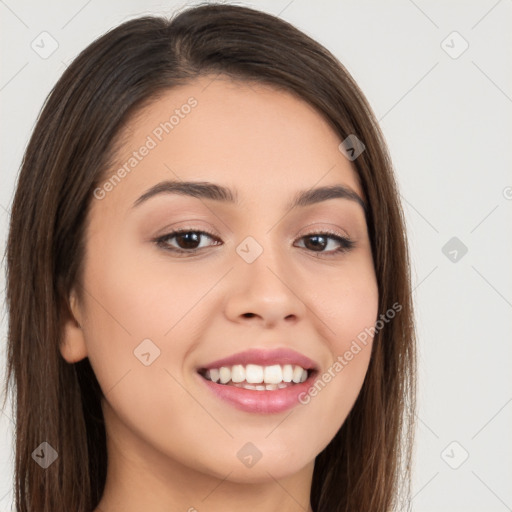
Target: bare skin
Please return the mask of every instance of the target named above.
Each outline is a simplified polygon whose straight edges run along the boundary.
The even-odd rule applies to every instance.
[[[69,299],[74,317],[65,323],[61,354],[70,363],[88,356],[105,396],[102,404],[106,425],[109,462],[105,492],[95,512],[175,511],[224,512],[243,511],[309,512],[314,460],[341,427],[356,400],[368,368],[372,340],[339,372],[332,371],[334,361],[346,352],[358,334],[376,323],[378,292],[364,212],[358,202],[341,197],[291,209],[287,206],[299,191],[330,185],[344,185],[364,199],[354,167],[337,148],[341,140],[313,108],[286,92],[222,78],[204,77],[192,83],[167,92],[130,121],[123,145],[111,170],[112,175],[138,151],[141,160],[113,186],[102,188],[93,201],[87,233],[83,301],[78,300],[75,288]],[[250,348],[269,349],[282,347],[291,348],[317,362],[320,375],[331,372],[330,382],[308,402],[277,413],[257,413],[240,410],[211,393],[196,371],[199,366]],[[133,207],[134,202],[155,184],[165,180],[208,182],[227,187],[238,194],[239,204],[170,193],[160,193]],[[166,239],[166,248],[154,240],[182,227],[192,232],[204,231],[213,235],[200,235],[195,254],[176,237]],[[315,249],[310,237],[327,230],[352,239],[354,247],[342,253],[338,239],[328,237]],[[250,236],[264,251],[250,264],[235,249]],[[236,455],[250,441],[261,454],[261,459],[250,468]],[[181,109],[178,123],[167,133],[157,129],[177,109]],[[151,363],[146,365],[134,353],[146,338]],[[198,102],[192,109],[181,108],[191,96]],[[148,143],[148,135],[156,144],[147,152],[138,148]],[[172,252],[180,247],[189,254]]]

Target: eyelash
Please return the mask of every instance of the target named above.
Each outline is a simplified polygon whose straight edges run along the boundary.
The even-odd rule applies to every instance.
[[[157,246],[174,253],[193,255],[205,248],[187,249],[183,249],[169,246],[168,240],[172,239],[181,234],[196,233],[194,234],[205,235],[213,240],[219,240],[216,236],[209,232],[202,230],[196,230],[189,228],[183,228],[185,229],[176,230],[157,238],[153,240]],[[321,251],[310,251],[312,252],[329,257],[333,257],[341,253],[345,253],[354,248],[355,242],[349,238],[332,231],[327,230],[320,232],[315,232],[309,233],[300,237],[299,240],[306,238],[318,236],[334,240],[340,244],[339,248],[327,252]]]

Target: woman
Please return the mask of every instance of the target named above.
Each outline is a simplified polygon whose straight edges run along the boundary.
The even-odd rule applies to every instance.
[[[8,377],[16,391],[15,495],[17,511],[233,510],[388,511],[397,507],[409,480],[415,389],[415,346],[407,248],[402,211],[385,143],[367,101],[344,67],[322,46],[277,17],[240,6],[207,5],[186,10],[170,20],[151,16],[126,22],[89,45],[69,66],[46,101],[26,151],[13,204],[7,255],[9,316]]]

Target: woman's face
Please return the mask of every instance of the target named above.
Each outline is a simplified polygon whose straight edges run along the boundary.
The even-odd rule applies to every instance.
[[[362,198],[362,191],[350,161],[339,150],[340,139],[313,107],[287,93],[258,85],[204,77],[190,84],[171,90],[143,110],[129,123],[116,161],[92,198],[87,237],[82,302],[70,301],[81,330],[68,321],[61,353],[70,363],[87,356],[105,395],[103,406],[112,460],[128,460],[162,472],[179,467],[235,482],[256,482],[287,477],[300,471],[312,471],[314,459],[342,426],[361,389],[371,354],[371,336],[358,352],[350,349],[359,334],[376,324],[378,293],[364,211],[358,201],[346,194],[312,194],[318,188],[339,186]],[[308,195],[292,207],[300,194]],[[317,392],[307,393],[317,382]]]

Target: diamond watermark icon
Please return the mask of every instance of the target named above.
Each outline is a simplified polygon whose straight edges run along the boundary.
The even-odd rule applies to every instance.
[[[462,259],[468,251],[467,247],[460,239],[456,237],[452,237],[442,248],[442,252],[448,259],[454,263],[456,263]]]
[[[47,32],[43,30],[31,43],[31,48],[43,59],[47,59],[58,49],[59,45],[56,39]]]
[[[443,50],[453,59],[459,58],[468,48],[469,44],[458,31],[453,31],[442,41],[440,45]]]
[[[146,366],[150,366],[160,355],[161,352],[157,345],[149,339],[144,339],[133,351],[134,355]]]
[[[43,469],[47,469],[58,457],[58,453],[50,444],[45,441],[38,446],[32,453],[31,455],[34,461],[38,463]]]
[[[338,147],[338,148],[344,155],[348,160],[353,161],[361,154],[365,151],[365,146],[361,140],[354,134],[349,134],[343,141]]]
[[[248,441],[237,453],[237,457],[246,467],[251,468],[262,458],[262,452],[252,443]]]
[[[441,453],[441,457],[448,466],[455,470],[462,466],[469,456],[469,454],[465,448],[461,444],[456,441],[452,441]]]
[[[262,254],[263,250],[262,246],[252,237],[248,236],[237,246],[236,250],[237,254],[249,264],[253,262]]]

